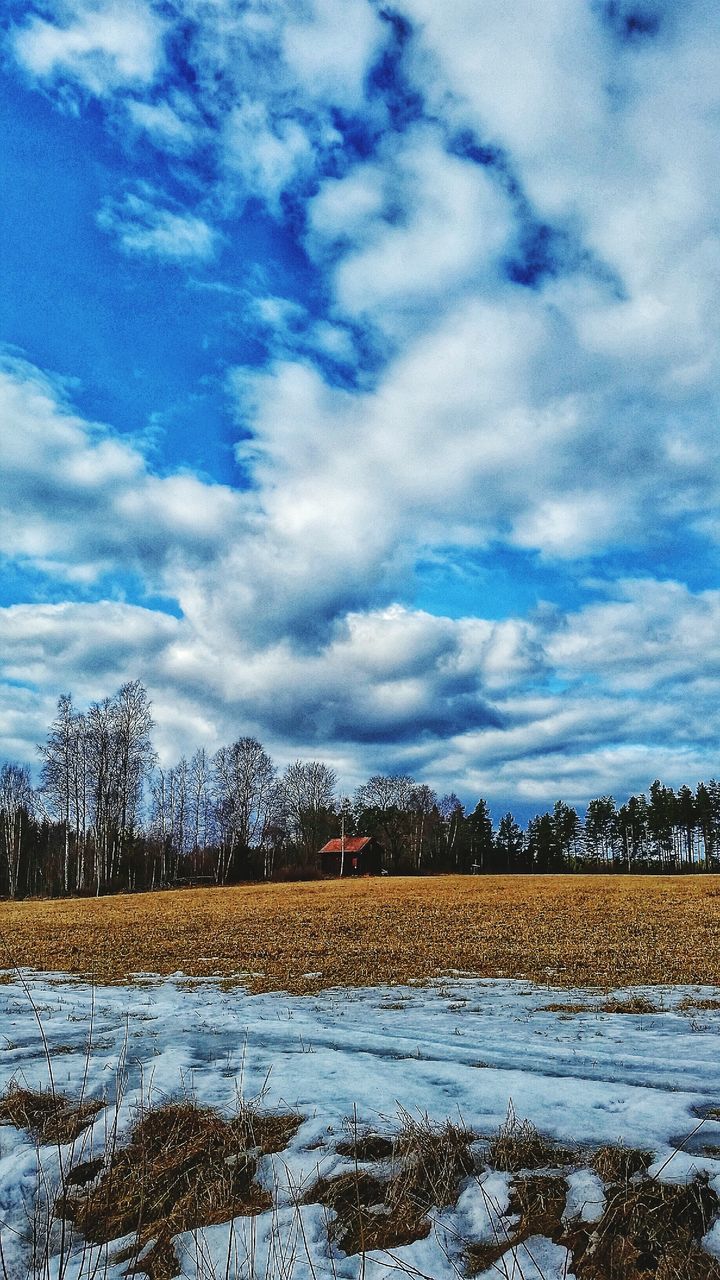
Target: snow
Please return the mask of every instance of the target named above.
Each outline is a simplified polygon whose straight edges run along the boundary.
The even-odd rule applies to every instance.
[[[276,1208],[256,1217],[185,1234],[176,1241],[185,1280],[205,1280],[230,1274],[294,1280],[358,1280],[361,1263],[328,1246],[326,1209],[296,1203],[298,1189],[353,1165],[334,1150],[354,1114],[359,1125],[385,1130],[398,1124],[398,1109],[463,1123],[479,1134],[492,1134],[505,1119],[509,1101],[544,1134],[566,1143],[623,1142],[650,1150],[663,1179],[679,1181],[704,1168],[719,1191],[720,1120],[701,1117],[720,1102],[720,1010],[681,1009],[683,998],[718,996],[708,988],[640,988],[616,995],[643,994],[662,1010],[654,1014],[603,1014],[596,993],[559,991],[515,981],[489,981],[453,974],[429,985],[324,991],[298,998],[276,993],[257,995],[215,981],[138,975],[134,985],[116,988],[27,971],[0,985],[0,1095],[12,1081],[35,1088],[48,1086],[50,1064],[56,1090],[105,1100],[109,1105],[72,1148],[42,1147],[10,1125],[0,1126],[0,1239],[9,1279],[25,1278],[28,1207],[57,1185],[60,1165],[101,1154],[115,1124],[121,1141],[140,1101],[154,1103],[184,1094],[231,1114],[240,1098],[261,1098],[264,1109],[295,1109],[306,1118],[284,1152],[261,1161],[261,1178],[274,1193]],[[459,1239],[494,1240],[508,1224],[509,1178],[493,1172],[466,1180],[455,1209],[439,1211],[428,1239],[365,1259],[365,1275],[373,1280],[402,1274],[457,1280]],[[549,1241],[532,1240],[504,1259],[509,1276],[569,1276],[566,1252]],[[46,1276],[73,1280],[104,1274],[104,1252],[73,1241],[69,1257],[59,1258],[59,1225],[55,1222]],[[569,1173],[566,1215],[593,1222],[602,1214],[602,1184],[589,1170]],[[591,1004],[590,1012],[569,1014],[544,1007],[557,1002]],[[720,1255],[720,1228],[711,1228],[707,1248]],[[675,1147],[700,1127],[680,1153]],[[123,1268],[108,1268],[112,1280]]]
[[[599,1221],[603,1214],[605,1206],[605,1196],[602,1180],[590,1169],[580,1169],[567,1174],[568,1194],[563,1217],[568,1221],[578,1217],[583,1223],[593,1223]]]
[[[534,1236],[509,1251],[490,1269],[475,1280],[575,1280],[574,1274],[570,1268],[570,1258],[567,1250],[542,1237]]]

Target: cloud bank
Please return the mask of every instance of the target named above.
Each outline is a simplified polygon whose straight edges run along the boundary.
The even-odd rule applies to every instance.
[[[68,0],[18,17],[7,44],[22,85],[82,119],[98,110],[118,163],[114,188],[88,216],[120,256],[146,263],[189,313],[198,269],[230,328],[242,324],[259,346],[255,356],[214,368],[232,434],[237,480],[228,485],[163,456],[162,449],[82,416],[72,384],[11,353],[0,386],[3,427],[0,554],[30,585],[0,612],[3,687],[0,727],[8,752],[28,756],[62,688],[90,698],[135,675],[149,684],[164,755],[254,732],[280,757],[323,756],[350,786],[369,771],[397,769],[496,804],[538,805],[642,787],[654,776],[690,782],[715,771],[719,594],[716,583],[720,468],[716,445],[720,196],[717,192],[720,16],[710,3],[590,3],[483,5],[405,0],[390,13],[365,0],[278,5],[202,0],[105,6]],[[303,297],[284,296],[256,271],[238,285],[231,270],[252,214],[274,229],[276,251],[300,259],[313,287]]]

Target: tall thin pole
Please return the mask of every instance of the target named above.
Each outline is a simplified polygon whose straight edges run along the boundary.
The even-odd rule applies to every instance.
[[[340,877],[342,878],[344,874],[345,848],[345,818],[343,813],[341,820],[341,849],[340,872]]]

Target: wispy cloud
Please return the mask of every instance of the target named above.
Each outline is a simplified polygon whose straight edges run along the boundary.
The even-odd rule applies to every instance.
[[[218,243],[218,234],[204,219],[185,211],[177,211],[160,206],[144,196],[129,193],[120,201],[108,201],[96,216],[101,229],[113,235],[126,253],[153,256],[170,261],[209,261],[215,254]]]

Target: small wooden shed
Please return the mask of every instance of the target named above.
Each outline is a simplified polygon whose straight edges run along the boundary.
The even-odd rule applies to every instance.
[[[338,876],[378,875],[382,873],[383,859],[383,848],[374,837],[362,836],[348,836],[343,838],[334,838],[327,842],[319,852],[320,868],[323,875]]]

